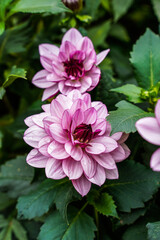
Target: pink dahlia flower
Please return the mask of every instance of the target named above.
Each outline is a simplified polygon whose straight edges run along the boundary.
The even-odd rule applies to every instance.
[[[147,141],[153,144],[160,146],[160,100],[158,100],[158,101],[155,108],[155,117],[147,117],[140,119],[136,122],[136,126],[137,130],[142,137]],[[160,148],[158,148],[152,155],[151,157],[150,166],[154,171],[160,171]]]
[[[66,95],[74,89],[76,89],[83,93],[87,91],[91,91],[98,84],[100,77],[100,69],[96,66],[105,58],[109,51],[109,50],[103,51],[97,55],[94,49],[93,45],[91,41],[88,37],[83,37],[77,29],[71,28],[64,36],[60,48],[54,45],[50,44],[42,44],[39,46],[40,60],[42,65],[44,69],[35,74],[33,78],[32,83],[37,87],[45,89],[43,95],[42,100],[45,100],[55,95],[59,90],[62,94]]]
[[[29,165],[39,168],[45,168],[46,176],[53,179],[61,179],[67,176],[71,180],[76,190],[83,196],[87,194],[90,189],[92,183],[96,184],[100,186],[105,182],[106,178],[111,179],[118,179],[118,171],[115,163],[122,161],[128,157],[130,153],[130,151],[124,142],[127,138],[127,134],[120,132],[114,134],[110,137],[111,127],[110,125],[106,120],[108,113],[106,106],[100,102],[91,102],[90,96],[88,93],[82,94],[77,90],[73,90],[66,96],[59,94],[51,103],[41,106],[45,112],[31,116],[25,119],[25,123],[29,128],[25,131],[24,136],[25,142],[34,148],[27,156],[27,161]]]

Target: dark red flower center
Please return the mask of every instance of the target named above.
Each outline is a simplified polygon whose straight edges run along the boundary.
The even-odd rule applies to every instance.
[[[82,60],[79,60],[71,58],[71,59],[66,61],[65,63],[64,61],[65,72],[67,73],[68,77],[74,78],[75,80],[80,78],[84,76],[84,69]]]
[[[74,140],[77,140],[82,143],[88,143],[92,138],[94,134],[92,131],[92,128],[90,124],[89,125],[85,124],[81,123],[83,124],[81,124],[78,126],[76,128],[73,135],[74,136]]]

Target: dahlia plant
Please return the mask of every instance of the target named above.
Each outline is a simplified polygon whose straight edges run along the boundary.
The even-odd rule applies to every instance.
[[[55,95],[59,90],[62,94],[66,95],[74,89],[78,90],[82,93],[93,90],[97,85],[100,79],[101,74],[100,69],[96,66],[101,63],[108,53],[109,49],[103,51],[97,55],[94,49],[94,47],[91,41],[88,37],[83,37],[78,30],[72,28],[66,32],[62,40],[60,48],[54,45],[50,44],[42,44],[39,46],[40,60],[42,65],[44,69],[35,74],[33,78],[32,83],[37,87],[45,89],[43,95],[42,100],[45,100]]]
[[[100,186],[104,183],[106,179],[118,179],[118,172],[116,163],[124,160],[129,156],[130,151],[124,142],[127,139],[128,135],[120,132],[110,135],[111,127],[109,123],[106,119],[108,112],[106,107],[103,103],[98,101],[92,103],[89,93],[82,94],[77,90],[73,90],[66,96],[59,94],[51,103],[41,106],[45,112],[31,116],[25,119],[25,123],[29,128],[25,131],[24,136],[25,142],[34,148],[27,156],[27,163],[34,167],[45,168],[46,177],[54,179],[60,179],[67,176],[72,182],[76,190],[83,196],[89,192],[92,183],[96,184]]]

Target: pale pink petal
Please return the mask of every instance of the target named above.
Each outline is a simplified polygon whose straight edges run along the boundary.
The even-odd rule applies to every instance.
[[[79,44],[78,49],[79,49],[88,54],[88,53],[92,52],[90,51],[95,49],[94,48],[92,41],[87,37],[83,37],[79,42]]]
[[[105,147],[102,143],[98,143],[90,142],[88,146],[86,147],[85,148],[86,151],[91,154],[100,154],[104,152],[105,152]]]
[[[151,117],[147,117],[145,118],[139,119],[136,123],[136,127],[139,134],[147,141],[151,143],[156,145],[160,145],[160,127],[158,123],[156,118]]]
[[[158,123],[160,127],[160,98],[157,102],[155,109],[155,116],[158,122]]]
[[[81,92],[75,89],[74,91],[73,89],[73,91],[69,93],[67,97],[71,99],[72,101],[73,102],[78,99],[81,99],[82,97],[81,93],[79,93]]]
[[[127,145],[124,143],[121,144],[121,145],[123,148],[125,152],[125,159],[129,157],[127,156],[129,156],[131,152]]]
[[[49,71],[47,72],[52,72],[53,70],[52,60],[48,59],[50,58],[42,57],[41,55],[40,60],[41,64],[45,70]]]
[[[78,109],[82,109],[80,110],[84,111],[88,108],[87,107],[84,101],[80,99],[78,99],[74,101],[70,109],[70,114],[73,115]]]
[[[71,28],[71,29],[67,31],[63,37],[62,42],[63,43],[66,41],[68,41],[75,45],[76,46],[80,40],[81,40],[82,36],[79,31],[74,28]]]
[[[60,94],[56,97],[56,101],[58,101],[63,107],[63,109],[70,109],[72,105],[72,100],[67,96],[62,95],[64,94]]]
[[[34,115],[30,116],[25,119],[24,120],[25,124],[29,127],[33,126],[34,124],[33,119],[32,121],[32,116]]]
[[[48,147],[48,152],[50,155],[51,156],[57,159],[62,159],[62,160],[70,156],[69,155],[65,150],[64,145],[65,144],[56,143],[58,142],[54,141],[50,143]]]
[[[130,134],[123,133],[121,137],[118,141],[119,144],[122,144],[123,143],[128,139],[129,135]],[[112,134],[112,136],[113,136],[113,135]]]
[[[96,161],[98,164],[99,164],[103,167],[107,169],[114,169],[116,165],[115,166],[115,162],[112,156],[110,155],[112,154],[107,153],[103,153],[99,155],[93,155],[93,157]]]
[[[60,123],[61,122],[59,118],[54,116],[46,116],[48,117],[44,118],[43,122],[44,124],[44,128],[46,133],[51,136],[50,129],[50,125],[52,125],[54,123]]]
[[[88,178],[90,179],[91,178],[95,175],[97,165],[96,163],[91,156],[89,156],[85,153],[84,153],[82,158],[81,160],[81,164],[85,174],[87,177]]]
[[[99,186],[101,186],[103,183],[104,185],[104,183],[106,179],[106,172],[104,171],[106,171],[103,167],[98,164],[97,163],[97,167],[96,172],[93,178],[91,178],[88,180],[95,184]]]
[[[86,195],[87,195],[87,194],[89,191],[91,187],[91,182],[87,180],[85,176],[83,174],[79,179],[73,180],[72,179],[72,183],[77,192],[79,192],[82,196],[82,197]]]
[[[87,57],[86,58],[83,62],[84,67],[86,71],[92,70],[91,69],[96,62],[96,55],[95,50],[91,50]]]
[[[47,177],[53,179],[61,179],[65,177],[66,177],[66,175],[63,170],[62,166],[62,162],[53,158],[49,158],[47,162],[46,169],[45,167],[45,172]]]
[[[65,150],[74,160],[79,161],[80,161],[83,155],[83,152],[80,146],[76,145],[74,145],[70,142],[67,142],[65,145]]]
[[[48,152],[48,147],[52,140],[53,139],[49,136],[47,136],[43,138],[39,141],[38,148],[39,152],[43,155],[49,157],[50,157],[49,153]]]
[[[63,78],[59,76],[55,73],[52,71],[52,73],[48,73],[47,77],[46,75],[46,79],[48,82],[52,82],[52,85],[54,82],[58,82],[62,80],[63,80]]]
[[[92,78],[91,80],[90,76],[84,76],[82,80],[81,78],[81,87],[79,89],[80,92],[82,93],[86,92],[91,85],[92,83]]]
[[[95,143],[103,144],[105,147],[105,152],[107,153],[112,151],[115,150],[118,146],[117,142],[113,139],[111,137],[101,136],[102,137],[97,137],[91,140],[92,143],[97,144]]]
[[[50,115],[50,104],[44,104],[43,106],[42,104],[42,109],[47,113]]]
[[[108,115],[108,111],[105,105],[101,102],[97,101],[98,102],[92,102],[92,107],[94,107],[96,109],[97,113],[97,118],[106,118]]]
[[[117,162],[124,161],[122,160],[126,159],[126,154],[122,146],[120,145],[118,145],[118,146],[115,150],[111,152],[111,154],[115,161]]]
[[[101,52],[97,55],[97,60],[96,65],[99,65],[104,59],[107,55],[109,53],[110,49],[106,49],[108,50],[105,50]]]
[[[50,132],[54,140],[55,140],[60,143],[66,143],[69,139],[68,140],[68,135],[66,131],[64,131],[61,125],[62,124],[52,123],[54,124],[50,125],[49,130],[50,128]]]
[[[114,169],[108,170],[107,168],[106,173],[106,178],[109,179],[118,179],[119,177],[118,171],[117,167]]]
[[[43,101],[54,96],[59,90],[58,91],[58,86],[56,82],[52,87],[48,88],[45,89],[43,93],[42,100]]]
[[[92,79],[92,83],[90,88],[87,90],[89,91],[93,90],[97,85],[98,84],[100,80],[101,72],[99,68],[95,66],[93,66],[93,67],[90,71],[86,73],[86,76],[88,76]]]
[[[111,136],[111,137],[116,141],[120,140],[121,136],[122,138],[123,132],[117,132],[115,133]]]
[[[51,109],[50,107],[51,115],[61,119],[63,114],[64,110],[63,106],[55,99],[53,99],[51,103]]]
[[[68,159],[63,160],[62,165],[63,170],[65,174],[69,177],[70,181],[72,179],[77,179],[81,177],[83,173],[83,169],[82,168],[81,163],[76,161],[71,158],[66,158]]]
[[[49,115],[45,112],[42,113],[33,115],[32,114],[32,119],[35,125],[39,126],[43,128],[44,128],[44,126],[43,119]]]
[[[95,109],[95,108],[92,107],[88,109],[84,112],[84,122],[82,122],[88,125],[91,124],[94,124],[97,119],[97,113]]]
[[[78,80],[74,80],[74,82],[71,78],[70,80],[66,80],[65,83],[66,86],[70,86],[74,88],[82,87],[81,86],[81,82]]]
[[[40,55],[51,59],[52,60],[55,55],[58,56],[59,52],[59,48],[57,46],[50,44],[40,44],[39,47],[39,51]]]
[[[98,135],[100,136],[104,134],[106,131],[107,125],[107,121],[104,119],[98,118],[100,119],[96,119],[98,120],[92,125],[92,131],[95,132],[97,130],[101,130],[101,131]]]
[[[74,121],[74,126],[78,126],[79,125],[83,122],[84,122],[84,115],[82,110],[81,109],[77,109],[73,115],[72,118],[73,123]],[[72,125],[71,127],[71,131],[75,130],[74,129]]]
[[[61,122],[62,126],[63,129],[66,130],[70,131],[71,122],[71,118],[70,114],[68,110],[65,110],[63,113]]]
[[[160,148],[159,148],[152,154],[150,162],[150,166],[153,170],[154,171],[160,171]]]
[[[45,167],[47,163],[48,157],[44,156],[36,149],[32,149],[27,156],[26,160],[28,164],[34,167],[41,168],[45,168]]]
[[[39,141],[42,139],[42,138],[47,136],[46,132],[44,131],[45,130],[35,125],[32,126],[26,130],[24,134],[24,138],[23,138],[26,143],[31,146],[35,148],[39,147],[38,146]]]
[[[91,107],[91,98],[90,94],[86,93],[85,92],[82,96],[82,99],[85,103],[88,109],[89,108]]]
[[[52,62],[52,66],[53,70],[52,72],[53,72],[63,80],[65,80],[64,77],[65,68],[63,64],[64,63],[62,63],[59,61],[55,62],[57,63]]]
[[[47,75],[48,77],[49,72],[45,70],[40,70],[42,71],[37,72],[34,76],[32,80],[32,83],[36,86],[40,88],[48,88],[52,86],[53,84],[54,86],[54,82],[49,80],[47,80]]]
[[[63,56],[63,57],[66,56],[66,59],[63,59],[63,61],[65,61],[69,59],[71,53],[75,51],[76,51],[76,47],[70,42],[69,41],[65,41],[64,44],[63,42],[60,48],[60,53],[63,52],[66,54],[64,55]],[[61,58],[62,59],[62,55]]]
[[[69,86],[66,86],[64,81],[60,81],[58,84],[58,86],[59,90],[62,94],[67,95],[73,90],[73,87]]]

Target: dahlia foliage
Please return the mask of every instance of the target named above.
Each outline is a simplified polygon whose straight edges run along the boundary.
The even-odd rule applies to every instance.
[[[46,176],[53,179],[60,179],[67,176],[72,182],[76,190],[83,196],[87,194],[91,187],[91,182],[100,186],[104,183],[106,179],[118,179],[118,172],[116,163],[122,161],[128,157],[130,153],[130,151],[124,142],[127,139],[128,135],[121,132],[110,135],[111,127],[109,123],[106,119],[108,112],[106,106],[100,102],[92,102],[89,93],[82,94],[77,90],[73,90],[66,96],[60,94],[49,104],[41,106],[45,112],[31,116],[25,119],[25,123],[29,128],[25,131],[24,138],[25,142],[35,148],[27,155],[27,161],[32,167],[45,168]]]
[[[77,29],[71,28],[64,36],[60,48],[54,45],[50,44],[42,44],[39,46],[40,60],[42,65],[44,69],[38,72],[33,78],[32,83],[37,87],[45,89],[43,95],[42,100],[45,100],[53,96],[60,91],[62,94],[66,95],[74,89],[76,89],[83,93],[87,91],[90,91],[96,87],[100,79],[101,74],[100,70],[97,66],[101,63],[108,53],[109,49],[103,51],[97,55],[94,49],[94,47],[91,41],[88,37],[83,37]]]
[[[142,137],[147,141],[155,145],[156,145],[160,146],[160,100],[158,100],[158,101],[155,108],[155,117],[146,117],[141,119],[136,122],[136,126],[137,130]],[[160,148],[158,148],[153,154],[151,158],[150,165],[151,168],[155,171],[160,171]]]

